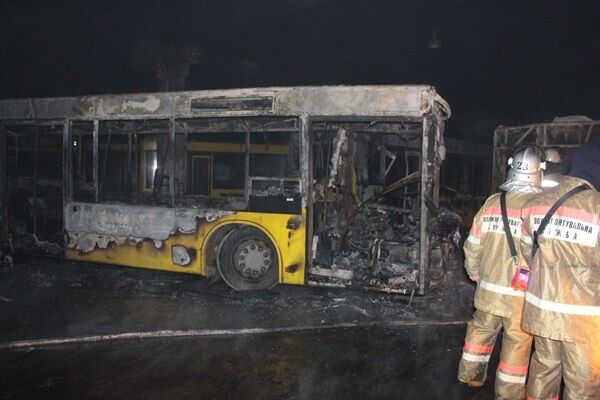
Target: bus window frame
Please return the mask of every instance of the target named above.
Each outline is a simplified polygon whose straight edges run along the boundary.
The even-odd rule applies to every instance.
[[[90,203],[102,203],[106,201],[100,199],[99,180],[99,166],[100,158],[99,149],[100,123],[104,122],[119,121],[139,122],[151,120],[154,121],[169,121],[169,157],[174,161],[175,118],[161,118],[122,118],[118,119],[112,118],[103,119],[97,118],[92,119],[88,118],[71,118],[65,119],[63,138],[64,151],[72,152],[73,148],[72,137],[73,137],[72,124],[76,122],[92,122],[92,182],[94,190],[94,200]],[[130,168],[133,161],[138,161],[138,184],[136,190],[140,194],[145,194],[152,193],[154,189],[146,190],[144,187],[146,181],[141,179],[143,173],[145,178],[145,172],[142,167],[142,158],[144,158],[144,149],[139,150],[141,154],[136,155],[137,160],[133,160],[134,157],[132,149],[134,145],[131,139],[134,132],[120,133],[129,136],[128,160],[127,164]],[[63,171],[63,179],[65,182],[64,202],[73,201],[73,165],[72,154],[67,157],[63,157],[64,170]],[[172,207],[175,205],[174,180],[174,168],[171,168],[168,175],[169,181],[169,194],[168,205]],[[133,204],[130,200],[127,204]],[[153,146],[157,147],[156,142]]]
[[[302,169],[302,163],[300,160],[299,170],[300,174],[299,178],[255,176],[250,176],[250,159],[252,147],[261,145],[251,143],[251,137],[252,133],[262,133],[255,127],[251,127],[238,132],[244,134],[244,143],[240,144],[244,150],[244,192],[242,196],[231,195],[225,196],[232,198],[242,199],[247,207],[249,202],[251,187],[250,179],[259,178],[262,180],[292,180],[299,181],[300,192],[302,197],[302,204],[306,206],[305,192],[302,182],[308,179],[308,173]],[[298,157],[301,158],[306,151],[302,148],[303,144],[302,135],[302,115],[290,115],[280,116],[269,116],[272,118],[283,121],[294,119],[298,124],[296,128],[287,132],[291,132],[298,135]],[[190,132],[184,129],[178,130],[178,123],[187,120],[213,120],[215,116],[196,116],[192,117],[179,117],[175,118],[175,128],[177,134],[183,134],[187,136]],[[186,150],[187,154],[192,153],[203,153],[200,155],[210,156],[210,171],[211,177],[214,173],[214,158],[211,152],[200,148],[195,148],[192,152],[189,147]],[[266,117],[263,115],[236,115],[232,116],[222,117],[223,120],[250,120]],[[187,194],[183,194],[184,198],[192,199],[205,198],[223,198],[218,196],[213,196],[213,183],[211,179],[209,196]],[[207,135],[221,131],[206,132]],[[273,145],[280,151],[279,147],[285,145]],[[186,172],[186,181],[190,178]],[[231,189],[218,189],[221,191],[226,191]],[[217,142],[206,142],[212,145]],[[308,141],[303,142],[308,146]],[[186,147],[189,142],[186,139]],[[237,146],[237,143],[230,146]]]
[[[213,182],[213,158],[212,154],[196,154],[192,153],[191,156],[191,165],[190,165],[192,177],[190,177],[189,181],[191,186],[190,190],[193,192],[194,188],[193,184],[194,180],[193,178],[194,174],[194,159],[204,159],[208,160],[208,174],[207,172],[208,179],[208,196],[212,198]],[[192,192],[191,196],[204,196],[193,193]]]

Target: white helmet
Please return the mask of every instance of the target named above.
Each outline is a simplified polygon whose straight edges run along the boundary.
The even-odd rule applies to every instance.
[[[507,180],[499,188],[506,191],[525,192],[532,192],[537,193],[541,191],[541,184],[543,176],[543,171],[546,167],[545,163],[542,159],[541,152],[531,145],[523,148],[517,149],[513,157],[509,158],[508,163],[510,167],[507,176]]]

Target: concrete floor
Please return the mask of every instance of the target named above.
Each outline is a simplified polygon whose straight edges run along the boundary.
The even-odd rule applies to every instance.
[[[282,286],[273,291],[257,294],[238,294],[219,283],[213,285],[197,277],[153,271],[31,258],[19,259],[13,268],[0,271],[0,398],[95,398],[294,399],[488,399],[493,397],[493,381],[481,389],[466,388],[456,383],[455,376],[470,308],[471,286],[458,285],[457,290],[435,297],[413,298],[351,291]],[[51,345],[44,339],[78,338],[79,343]],[[113,334],[140,335],[145,338],[114,338]],[[42,340],[32,345],[24,340]],[[496,368],[496,354],[490,368]]]

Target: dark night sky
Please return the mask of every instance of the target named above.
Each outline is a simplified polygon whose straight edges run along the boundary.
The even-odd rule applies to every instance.
[[[450,136],[489,142],[495,126],[551,120],[555,115],[583,114],[600,119],[600,2],[552,1],[430,1],[276,0],[160,2],[32,2],[4,1],[0,7],[0,98],[156,91],[155,72],[132,54],[151,54],[161,47],[194,45],[200,52],[199,63],[191,67],[187,82],[187,89],[200,89],[287,85],[428,83],[434,85],[452,106],[454,114],[447,129]],[[435,27],[443,46],[439,49],[428,49],[427,44]]]

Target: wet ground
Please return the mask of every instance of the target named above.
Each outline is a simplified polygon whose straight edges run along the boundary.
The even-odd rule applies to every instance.
[[[198,277],[146,270],[66,262],[37,258],[23,258],[13,268],[0,270],[0,398],[92,398],[297,399],[491,399],[493,382],[478,390],[457,385],[455,375],[465,332],[464,322],[470,315],[470,286],[459,285],[443,295],[413,298],[352,291],[283,286],[262,294],[237,294],[218,282],[213,284]],[[77,338],[78,343],[49,345],[47,338]],[[42,340],[27,345],[24,340]]]

